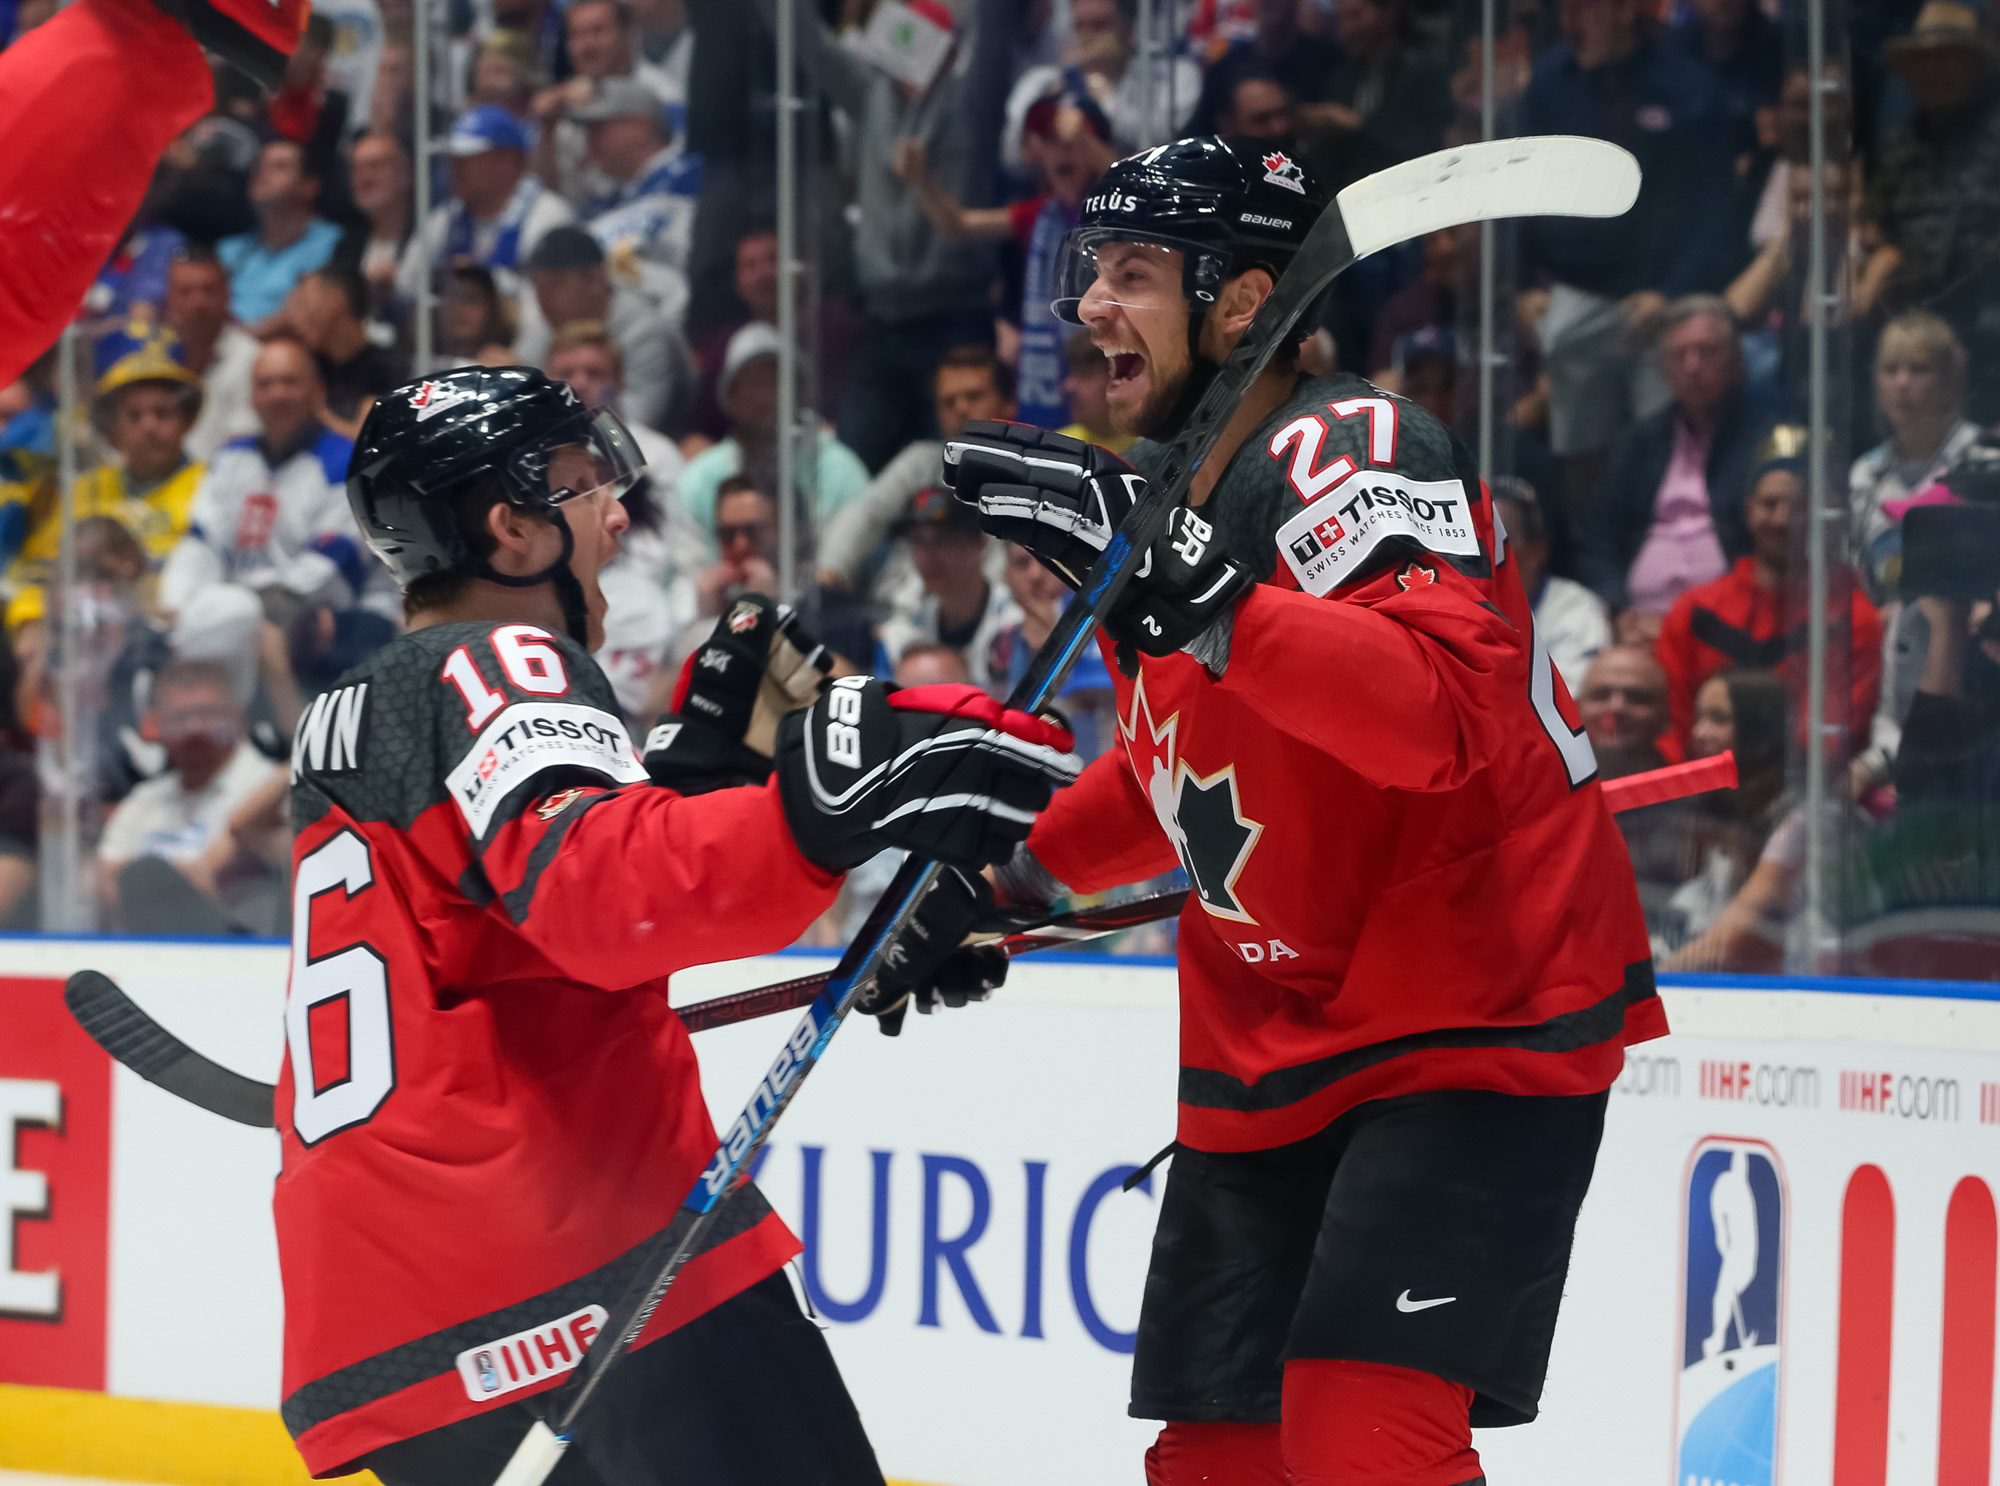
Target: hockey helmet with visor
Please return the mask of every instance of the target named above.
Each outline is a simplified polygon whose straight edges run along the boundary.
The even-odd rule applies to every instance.
[[[1147,257],[1168,249],[1180,252],[1180,290],[1196,322],[1230,277],[1257,266],[1281,275],[1326,204],[1318,183],[1289,150],[1268,140],[1206,135],[1156,147],[1114,163],[1082,202],[1077,226],[1064,237],[1056,263],[1052,311],[1063,321],[1081,325],[1080,307],[1087,296],[1131,307],[1148,307],[1158,273],[1119,273],[1135,255],[1113,252],[1115,245],[1134,245]]]
[[[645,465],[632,436],[613,411],[586,409],[569,387],[529,367],[467,367],[406,383],[378,399],[360,433],[347,480],[350,505],[367,542],[403,586],[432,573],[463,572],[513,588],[554,583],[571,637],[588,645],[585,598],[570,565],[575,542],[562,508],[571,501],[603,495],[621,500],[643,476]],[[562,535],[562,554],[548,568],[530,575],[502,574],[472,546],[455,516],[455,498],[468,480],[490,476],[497,496],[517,508],[541,511]]]

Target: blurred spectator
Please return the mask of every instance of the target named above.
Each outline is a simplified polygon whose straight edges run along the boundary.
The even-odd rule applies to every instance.
[[[183,443],[201,405],[200,380],[171,357],[158,340],[133,345],[106,370],[96,387],[91,419],[117,458],[81,476],[73,498],[76,518],[110,517],[136,537],[155,566],[166,557],[188,525],[190,509],[204,467],[188,458]],[[61,541],[61,509],[52,504],[35,516],[31,505],[0,505],[0,544],[13,564],[8,580],[13,593],[5,609],[9,632],[46,614],[45,583],[52,581]]]
[[[1742,156],[1772,141],[1776,130],[1775,112],[1784,71],[1785,46],[1782,28],[1753,0],[1694,0],[1668,33],[1669,44],[1713,73],[1721,84],[1724,104],[1730,119],[1735,150]]]
[[[413,148],[414,130],[414,54],[411,42],[404,38],[386,41],[377,68],[366,119],[368,132],[386,135],[397,139],[407,152]]]
[[[200,415],[184,441],[192,459],[205,462],[227,441],[255,428],[255,418],[250,406],[250,375],[259,345],[256,338],[230,320],[228,274],[210,250],[192,246],[169,266],[164,319],[177,338],[177,358],[201,379],[203,394]]]
[[[1094,345],[1088,329],[1071,332],[1064,348],[1069,371],[1063,388],[1074,421],[1060,430],[1065,435],[1098,445],[1122,455],[1136,440],[1136,436],[1120,434],[1111,426],[1107,397],[1110,368],[1108,358]]]
[[[1683,593],[1667,615],[1655,650],[1669,677],[1669,707],[1675,736],[1685,744],[1694,725],[1696,692],[1711,675],[1735,669],[1774,670],[1791,688],[1794,714],[1805,717],[1809,609],[1803,561],[1787,574],[1796,535],[1803,541],[1806,470],[1802,460],[1782,459],[1765,464],[1754,479],[1743,512],[1752,551],[1721,578]],[[1842,567],[1831,575],[1827,634],[1831,655],[1845,658],[1849,692],[1845,709],[1838,694],[1828,696],[1825,723],[1854,741],[1862,737],[1876,707],[1882,667],[1882,625],[1859,580]]]
[[[553,335],[541,364],[548,376],[569,384],[586,406],[594,410],[608,407],[620,415],[645,457],[649,479],[669,491],[676,491],[684,462],[674,442],[646,423],[631,416],[623,388],[624,364],[621,349],[602,321],[581,320],[565,323]]]
[[[930,169],[953,198],[969,206],[987,206],[994,198],[996,167],[993,144],[1003,118],[1005,70],[976,62],[960,69],[947,60],[932,86],[923,95],[837,46],[822,53],[829,99],[854,122],[853,150],[857,165],[853,248],[865,330],[844,384],[838,422],[841,441],[874,471],[912,439],[932,435],[931,410],[924,392],[942,354],[949,347],[993,339],[990,284],[997,260],[989,244],[949,241],[931,225],[916,194],[893,171],[897,140],[908,137],[920,142]],[[977,34],[953,41],[976,59],[988,54]],[[995,36],[990,55],[1003,56],[1004,42]],[[1084,0],[1109,10],[1112,0]]]
[[[1305,112],[1304,128],[1328,134],[1333,152],[1345,167],[1329,184],[1336,187],[1374,171],[1440,148],[1453,113],[1447,70],[1419,46],[1406,0],[1333,0],[1336,34],[1344,55],[1327,84],[1326,101]]]
[[[693,27],[689,24],[686,0],[635,0],[630,9],[641,56],[657,70],[650,76],[670,103],[685,103],[694,39]]]
[[[779,276],[776,232],[767,221],[752,225],[739,235],[732,251],[732,280],[736,298],[744,308],[744,314],[706,315],[707,323],[716,327],[701,341],[696,354],[703,378],[692,424],[695,433],[711,441],[726,434],[727,420],[717,399],[716,386],[731,338],[744,324],[759,321],[774,325],[777,321]],[[817,343],[818,372],[817,393],[825,409],[830,415],[841,394],[846,369],[859,334],[854,314],[836,295],[820,297]]]
[[[1651,837],[1649,841],[1628,829],[1628,844],[1656,847],[1640,876],[1640,892],[1655,934],[1656,953],[1683,945],[1713,929],[1754,873],[1771,838],[1784,792],[1787,737],[1785,682],[1769,671],[1741,670],[1713,676],[1697,691],[1689,751],[1691,759],[1733,752],[1739,781],[1737,787],[1620,814],[1621,828],[1629,822]],[[1686,960],[1713,963],[1719,956],[1716,940],[1688,950]],[[1655,888],[1668,885],[1672,888],[1661,900]],[[1635,850],[1635,870],[1642,864]]]
[[[286,772],[258,754],[244,737],[244,719],[228,670],[212,661],[172,662],[154,680],[148,724],[166,753],[168,771],[136,786],[107,819],[98,849],[99,897],[129,930],[180,934],[209,932],[272,933],[278,930],[284,876],[245,843],[270,827],[281,805]],[[149,860],[172,865],[172,877],[154,868],[132,870]]]
[[[437,311],[439,324],[439,366],[431,370],[475,364],[512,365],[517,359],[512,347],[515,336],[511,314],[512,302],[502,296],[492,270],[467,262],[448,269]]]
[[[1903,257],[1891,291],[1897,305],[1930,310],[1948,321],[1970,354],[1971,377],[1967,394],[1972,417],[1984,423],[2000,416],[2000,88],[1995,87],[1996,46],[1981,26],[1981,12],[1956,0],[1927,0],[1910,34],[1887,43],[1888,64],[1906,81],[1916,110],[1912,120],[1888,139],[1872,181],[1871,213]]]
[[[404,251],[397,284],[404,297],[415,298],[427,265],[456,266],[462,259],[492,270],[510,272],[525,262],[548,231],[574,220],[569,204],[526,171],[526,138],[519,123],[501,109],[488,105],[468,109],[455,123],[446,142],[453,200],[438,207]],[[502,292],[513,295],[512,278],[495,280]]]
[[[572,108],[569,117],[584,126],[588,161],[607,186],[580,205],[581,214],[607,250],[620,245],[651,262],[670,266],[677,275],[687,267],[696,204],[701,188],[701,161],[680,149],[664,106],[654,90],[634,78],[609,78],[599,84],[593,96]],[[684,308],[686,290],[683,282],[679,294]]]
[[[544,183],[578,206],[603,188],[591,180],[585,153],[585,137],[578,113],[613,80],[632,80],[649,92],[656,108],[663,106],[675,86],[638,54],[629,9],[623,0],[573,0],[562,13],[564,34],[572,76],[536,94],[529,109],[539,131],[534,146],[534,169]]]
[[[210,465],[195,494],[191,525],[168,558],[161,582],[161,608],[176,613],[200,590],[214,583],[234,582],[259,591],[275,590],[282,624],[303,601],[321,600],[343,609],[369,596],[371,606],[391,615],[401,612],[384,567],[363,550],[347,500],[345,481],[353,443],[325,426],[316,414],[325,396],[310,354],[298,341],[280,338],[267,343],[258,355],[253,376],[253,403],[262,433],[230,442]]]
[[[872,559],[919,491],[943,481],[943,440],[956,439],[970,421],[1014,418],[1013,374],[987,346],[955,347],[944,355],[932,379],[932,395],[940,439],[919,439],[904,448],[868,483],[860,498],[825,523],[818,548],[822,583],[858,590]],[[921,592],[912,568],[892,554],[874,585],[875,599],[890,606],[916,604]]]
[[[165,216],[179,183],[177,172],[164,161],[157,168],[140,205],[117,248],[102,267],[85,300],[84,311],[88,316],[123,320],[137,303],[151,306],[156,313],[164,304],[168,267],[188,246],[184,234],[166,223]]]
[[[1427,325],[1399,337],[1391,346],[1387,385],[1436,416],[1448,428],[1462,423],[1457,400],[1458,346],[1456,332],[1448,325]]]
[[[277,135],[298,142],[304,150],[307,172],[320,178],[323,190],[319,207],[330,219],[346,216],[345,183],[339,168],[340,148],[349,132],[351,100],[343,90],[330,84],[326,61],[335,37],[332,21],[314,9],[298,44],[288,59],[282,84],[265,102],[265,115]]]
[[[1726,304],[1713,296],[1689,296],[1667,310],[1660,348],[1670,393],[1669,406],[1631,426],[1615,441],[1596,502],[1579,525],[1577,544],[1582,577],[1618,613],[1620,641],[1650,640],[1660,619],[1684,591],[1723,575],[1732,561],[1751,549],[1742,511],[1749,475],[1769,429],[1742,398],[1743,362]]]
[[[1850,539],[1869,595],[1878,607],[1886,634],[1882,658],[1882,691],[1870,745],[1861,762],[1866,779],[1885,779],[1930,641],[1922,610],[1901,603],[1902,513],[1910,497],[1938,483],[1975,443],[1981,430],[1963,416],[1967,360],[1965,350],[1944,320],[1922,311],[1909,311],[1886,324],[1877,346],[1874,373],[1875,405],[1890,437],[1857,459],[1849,475]]]
[[[322,183],[309,171],[303,147],[296,141],[280,138],[264,145],[250,180],[247,197],[259,223],[256,232],[225,238],[216,245],[216,256],[230,274],[232,314],[254,330],[277,314],[294,283],[305,273],[329,261],[342,236],[337,225],[314,214]]]
[[[1418,330],[1433,326],[1449,327],[1456,325],[1459,294],[1467,268],[1477,263],[1480,230],[1476,224],[1426,233],[1421,240],[1423,272],[1389,297],[1380,307],[1367,362],[1367,376],[1393,391],[1403,390],[1392,381],[1382,381],[1382,374],[1392,375],[1394,345],[1398,340]]]
[[[547,85],[542,72],[539,51],[532,38],[518,31],[494,30],[481,39],[475,54],[468,104],[498,106],[524,122],[531,115],[533,98]]]
[[[1549,573],[1549,536],[1543,512],[1532,488],[1515,476],[1497,476],[1492,482],[1492,500],[1505,528],[1507,549],[1518,563],[1518,575],[1533,611],[1535,627],[1572,696],[1580,694],[1590,662],[1612,642],[1611,619],[1603,601],[1582,584]]]
[[[1581,692],[1576,695],[1580,715],[1598,763],[1600,779],[1610,780],[1660,767],[1668,761],[1659,745],[1669,729],[1666,674],[1650,650],[1630,645],[1617,645],[1601,651],[1589,664]]]
[[[759,491],[777,491],[778,335],[771,325],[753,322],[731,337],[717,389],[729,423],[729,436],[690,459],[682,475],[681,496],[688,517],[700,528],[712,521],[718,487],[730,476],[744,474]],[[817,439],[817,518],[823,522],[862,495],[869,478],[860,459],[823,426]]]
[[[612,280],[602,245],[587,231],[572,224],[551,229],[525,264],[534,293],[524,301],[522,322],[514,344],[522,364],[539,364],[546,355],[553,326],[579,321],[600,321],[619,345],[624,369],[622,411],[633,421],[660,428],[678,407],[685,407],[695,394],[693,359],[680,333],[645,295]]]
[[[922,642],[942,644],[962,654],[973,683],[991,689],[990,663],[994,639],[1004,629],[1021,621],[1021,611],[1006,588],[991,583],[984,570],[988,539],[980,529],[977,510],[957,500],[948,488],[938,484],[916,494],[894,533],[908,540],[912,559],[924,586],[921,602],[892,614],[881,626],[881,646],[891,668],[909,646]]]
[[[1582,135],[1612,140],[1635,153],[1643,170],[1639,198],[1630,212],[1612,219],[1535,218],[1522,225],[1522,282],[1552,280],[1545,310],[1535,316],[1550,378],[1550,433],[1553,450],[1568,463],[1568,497],[1574,509],[1588,497],[1604,455],[1630,420],[1655,414],[1669,398],[1647,354],[1669,300],[1695,292],[1721,290],[1737,267],[1739,216],[1723,207],[1735,192],[1734,152],[1722,89],[1707,69],[1652,39],[1642,27],[1642,0],[1561,0],[1563,41],[1539,57],[1520,105],[1520,132]]]
[[[356,141],[349,160],[350,191],[355,207],[366,219],[365,234],[358,232],[359,248],[353,255],[369,289],[368,319],[388,321],[396,290],[397,266],[413,231],[413,182],[409,157],[392,134],[369,132]]]
[[[895,666],[893,678],[898,687],[912,687],[945,684],[970,684],[971,676],[961,652],[949,646],[933,642],[916,642],[907,647]]]
[[[1216,133],[1274,140],[1289,139],[1294,131],[1294,110],[1291,97],[1277,73],[1267,64],[1247,63],[1229,67],[1231,57],[1211,71],[1211,79],[1220,74],[1228,79],[1215,108]]]
[[[697,613],[704,618],[720,614],[732,597],[741,592],[777,593],[778,520],[776,502],[740,474],[722,479],[715,496],[713,529],[719,560],[700,576],[697,585]]]
[[[1137,53],[1137,0],[1069,0],[1072,45],[1065,66],[1034,66],[1021,75],[1007,100],[1008,136],[1019,138],[1021,121],[1035,102],[1051,93],[1083,90],[1094,99],[1110,121],[1112,141],[1120,155],[1182,136],[1201,98],[1203,79],[1195,63],[1167,48],[1156,48],[1149,73]],[[1009,169],[1019,169],[1020,160],[1009,158]]]
[[[1284,120],[1281,132],[1310,132],[1321,126],[1315,107],[1328,98],[1327,87],[1343,56],[1338,44],[1300,26],[1302,0],[1256,0],[1253,34],[1238,42],[1208,67],[1200,103],[1187,133],[1246,133],[1266,138],[1266,131],[1243,125],[1270,121],[1273,107],[1281,108]],[[1258,85],[1245,92],[1244,84],[1254,79]]]
[[[1020,545],[1005,543],[1005,584],[1020,617],[1000,628],[987,646],[985,669],[989,691],[1003,699],[1010,695],[1051,633],[1073,595],[1066,585]],[[1059,704],[1076,737],[1078,750],[1087,761],[1115,741],[1116,699],[1100,648],[1086,645],[1059,694]],[[918,647],[905,651],[905,660]]]
[[[312,353],[325,397],[323,417],[329,426],[350,440],[355,437],[375,399],[410,378],[409,359],[398,351],[378,345],[371,339],[366,319],[368,285],[351,265],[335,262],[305,276],[294,291],[286,311],[300,340]]]
[[[363,128],[370,116],[374,86],[386,38],[383,14],[376,0],[321,0],[313,6],[313,13],[329,21],[331,34],[323,62],[328,87],[345,95],[348,102],[347,115],[350,128]]]
[[[1029,111],[1025,126],[1036,143],[1035,155],[1046,187],[1041,194],[1006,207],[967,209],[930,174],[922,144],[913,140],[899,141],[896,170],[913,187],[933,225],[948,237],[1019,241],[1025,253],[1019,314],[1020,339],[1016,395],[1018,420],[1056,429],[1071,421],[1064,391],[1063,325],[1053,310],[1057,253],[1063,238],[1077,223],[1083,197],[1112,162],[1107,120],[1092,101],[1063,96],[1039,100]]]

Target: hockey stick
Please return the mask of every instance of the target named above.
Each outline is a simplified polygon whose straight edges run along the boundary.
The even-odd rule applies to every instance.
[[[1305,312],[1337,275],[1366,253],[1446,227],[1491,218],[1540,214],[1616,217],[1636,199],[1640,173],[1634,157],[1605,141],[1555,136],[1503,141],[1444,151],[1396,166],[1344,189],[1320,217],[1167,452],[1157,475],[1120,525],[1007,702],[1012,709],[1038,713],[1057,692],[1188,488],[1237,405]],[[664,1262],[636,1279],[615,1304],[575,1370],[543,1402],[543,1418],[531,1427],[498,1479],[497,1486],[540,1486],[557,1466],[605,1373],[641,1334],[717,1211],[736,1186],[942,869],[912,858],[905,862],[657,1243]]]

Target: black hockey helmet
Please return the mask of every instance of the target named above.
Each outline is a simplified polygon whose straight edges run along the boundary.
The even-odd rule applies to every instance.
[[[1325,192],[1288,147],[1270,140],[1206,135],[1152,148],[1114,163],[1082,202],[1078,225],[1065,236],[1056,266],[1054,312],[1062,320],[1079,324],[1078,306],[1097,278],[1096,249],[1107,242],[1153,242],[1183,252],[1183,287],[1196,318],[1230,277],[1256,265],[1281,274],[1325,207]]]
[[[491,368],[474,366],[411,381],[378,398],[360,432],[347,480],[350,505],[369,546],[388,564],[400,587],[429,574],[461,571],[512,587],[554,582],[573,638],[587,645],[583,592],[569,565],[574,543],[560,507],[570,499],[606,488],[621,499],[644,473],[644,462],[631,435],[613,412],[586,410],[569,386],[526,366]],[[524,577],[500,574],[468,544],[453,515],[452,498],[465,481],[484,473],[495,477],[501,497],[517,507],[543,511],[562,533],[563,553],[549,569]]]

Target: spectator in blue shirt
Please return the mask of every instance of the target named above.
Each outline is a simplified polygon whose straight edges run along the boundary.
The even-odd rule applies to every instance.
[[[341,239],[341,228],[314,214],[321,183],[308,169],[303,148],[295,141],[280,138],[264,145],[249,183],[248,198],[259,224],[256,231],[222,239],[216,246],[217,258],[229,272],[232,287],[231,310],[236,319],[255,330],[277,315],[287,294],[301,276],[328,263]]]
[[[1666,406],[1670,396],[1650,350],[1668,301],[1693,292],[1720,292],[1740,263],[1739,217],[1734,211],[1734,141],[1723,89],[1707,66],[1661,43],[1643,28],[1641,0],[1561,0],[1563,40],[1539,57],[1520,105],[1520,133],[1582,135],[1610,140],[1632,151],[1643,170],[1639,198],[1631,211],[1612,219],[1537,218],[1522,224],[1523,281],[1549,284],[1547,307],[1539,312],[1539,334],[1550,382],[1550,439],[1555,453],[1564,458],[1571,502],[1581,507],[1601,468],[1604,454],[1623,427]]]

